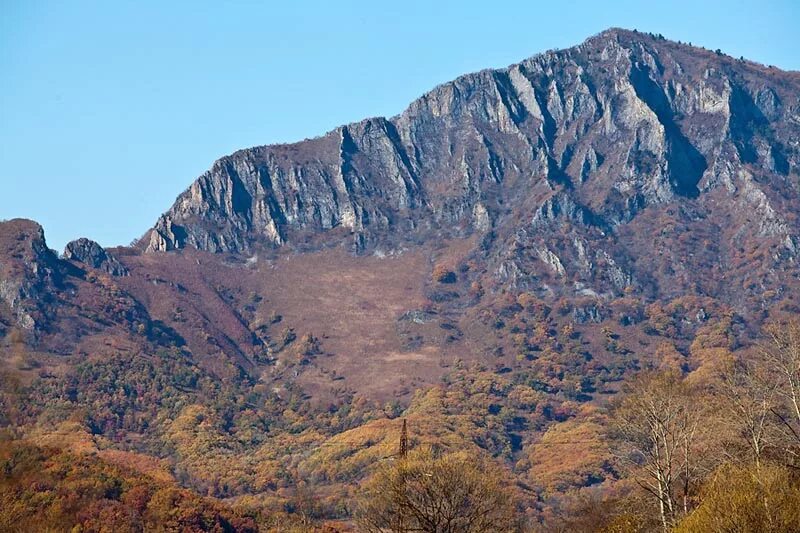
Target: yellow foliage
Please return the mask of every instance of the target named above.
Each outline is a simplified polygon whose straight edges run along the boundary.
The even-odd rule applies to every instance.
[[[747,468],[733,465],[725,465],[716,472],[704,486],[702,504],[678,525],[675,533],[702,533],[713,531],[763,532],[780,533],[796,533],[800,528],[800,487],[787,468],[775,465],[763,465],[759,468],[751,467]]]
[[[461,452],[438,456],[424,448],[378,470],[375,475],[366,485],[359,506],[358,521],[362,531],[373,533],[398,530],[428,532],[451,531],[471,533],[519,531],[512,492],[503,481],[500,470],[482,457]]]
[[[531,464],[530,477],[532,482],[541,486],[550,494],[578,486],[583,486],[601,481],[609,474],[612,456],[604,437],[599,417],[586,420],[570,420],[552,425],[537,443],[531,445],[528,452]]]

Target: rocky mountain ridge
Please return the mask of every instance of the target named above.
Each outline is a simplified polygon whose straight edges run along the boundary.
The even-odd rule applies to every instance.
[[[797,174],[800,163],[800,76],[636,32],[611,29],[571,49],[544,53],[509,67],[466,75],[433,89],[395,117],[369,119],[341,127],[321,137],[296,143],[246,149],[221,159],[183,193],[139,244],[149,253],[192,247],[210,252],[249,253],[264,247],[344,244],[359,254],[449,237],[484,236],[479,254],[494,281],[512,288],[534,290],[546,295],[586,293],[618,295],[628,287],[647,295],[692,290],[685,273],[719,264],[724,268],[781,272],[794,267],[799,234],[795,214],[800,202]],[[729,298],[781,287],[777,284],[733,291]],[[669,264],[651,264],[670,249]],[[677,227],[679,235],[664,235],[664,225]],[[711,238],[698,242],[686,235],[701,233]],[[705,288],[700,290],[718,297],[722,292]]]

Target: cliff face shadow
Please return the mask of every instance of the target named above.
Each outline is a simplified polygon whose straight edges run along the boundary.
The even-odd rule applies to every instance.
[[[681,131],[674,119],[673,113],[668,100],[663,91],[650,75],[650,69],[647,65],[634,64],[631,70],[630,81],[638,97],[653,111],[664,128],[666,141],[666,155],[669,166],[669,180],[675,192],[682,196],[690,198],[697,197],[699,193],[698,184],[707,168],[707,163],[703,155],[695,148]]]

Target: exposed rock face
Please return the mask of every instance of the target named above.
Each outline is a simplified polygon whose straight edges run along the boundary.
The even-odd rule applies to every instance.
[[[83,350],[79,347],[81,339],[98,334],[111,338],[118,334],[141,347],[154,343],[170,346],[183,342],[175,332],[151,318],[146,307],[116,283],[123,279],[104,276],[87,276],[72,261],[103,270],[113,275],[127,275],[127,268],[91,240],[81,239],[70,243],[65,252],[66,260],[59,259],[55,252],[47,247],[42,226],[30,220],[16,219],[0,222],[0,337],[13,329],[24,330],[27,343],[44,352],[68,354]]]
[[[482,252],[490,272],[504,285],[549,294],[590,292],[613,295],[630,286],[647,294],[676,293],[690,289],[716,294],[730,289],[721,286],[693,288],[692,271],[713,267],[742,273],[730,291],[764,291],[765,282],[749,287],[745,272],[756,268],[772,273],[794,267],[799,233],[794,214],[800,206],[797,175],[800,162],[800,76],[635,32],[611,29],[574,48],[539,55],[504,69],[481,71],[437,87],[391,119],[375,118],[341,127],[324,136],[294,144],[251,148],[220,159],[183,194],[142,241],[148,252],[167,251],[189,246],[213,252],[248,252],[255,247],[297,244],[310,234],[325,236],[328,242],[354,242],[357,252],[384,240],[397,243],[478,233],[492,233]]]
[[[127,276],[129,273],[126,267],[115,257],[109,253],[96,242],[86,238],[81,238],[70,242],[66,246],[63,255],[65,259],[77,262],[82,263],[92,268],[104,271],[114,276]]]
[[[0,302],[8,307],[15,318],[16,326],[26,330],[32,330],[50,318],[49,307],[56,301],[52,293],[62,285],[62,275],[58,260],[54,253],[47,248],[42,227],[33,221],[21,219],[15,219],[0,223]]]

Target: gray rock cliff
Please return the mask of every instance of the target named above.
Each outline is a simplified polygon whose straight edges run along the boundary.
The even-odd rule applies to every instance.
[[[16,219],[0,223],[0,305],[7,306],[15,320],[15,326],[27,331],[44,325],[52,316],[51,308],[55,302],[54,293],[63,286],[63,277],[58,258],[46,245],[42,227],[35,222],[23,219]]]
[[[67,243],[62,258],[84,264],[92,268],[101,270],[114,276],[127,276],[129,273],[126,267],[115,257],[104,249],[96,242],[86,238],[81,238]]]

